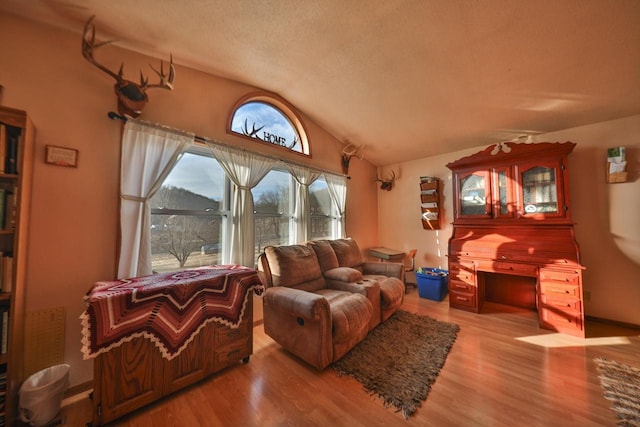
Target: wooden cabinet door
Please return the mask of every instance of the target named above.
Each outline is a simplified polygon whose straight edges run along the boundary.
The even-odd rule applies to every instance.
[[[95,384],[93,400],[94,404],[95,422],[100,425],[108,422],[156,400],[162,396],[163,371],[161,354],[152,342],[145,338],[137,337],[125,345],[113,348],[109,352],[99,355],[94,362],[94,368]]]
[[[518,210],[518,218],[538,219],[566,218],[568,207],[565,200],[564,185],[564,173],[561,160],[547,160],[549,161],[524,162],[515,165],[516,174]]]
[[[165,365],[164,378],[165,382],[163,392],[164,395],[171,393],[197,381],[204,378],[213,370],[208,361],[207,356],[207,352],[203,352],[203,349],[214,349],[214,338],[217,326],[217,322],[211,322],[203,327],[200,331],[179,355],[174,358],[170,361],[165,361]]]
[[[455,190],[454,194],[456,219],[460,218],[469,219],[490,219],[492,216],[491,182],[489,170],[467,170],[455,172]]]
[[[517,203],[514,188],[516,185],[513,176],[512,167],[508,166],[494,167],[492,171],[493,218],[500,219],[512,219],[516,217],[517,209]]]

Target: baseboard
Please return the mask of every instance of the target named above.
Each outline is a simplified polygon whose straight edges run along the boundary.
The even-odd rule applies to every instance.
[[[63,406],[72,402],[83,398],[93,391],[93,381],[88,381],[68,388],[64,393],[63,398]]]
[[[640,330],[640,325],[631,323],[624,322],[603,318],[592,316],[587,316],[584,316],[586,320],[594,322],[607,324],[627,328],[632,329],[636,329]]]

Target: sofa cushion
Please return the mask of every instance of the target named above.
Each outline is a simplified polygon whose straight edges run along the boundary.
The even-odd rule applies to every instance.
[[[315,252],[306,245],[290,245],[288,246],[269,246],[265,248],[264,252],[268,262],[273,282],[273,286],[280,286],[293,287],[304,290],[311,291],[324,288],[325,284]]]
[[[315,240],[307,243],[315,252],[317,257],[320,268],[323,273],[331,269],[339,267],[338,260],[334,251],[329,241],[325,240]]]
[[[364,275],[364,280],[374,280],[378,282],[380,287],[381,305],[381,320],[384,321],[387,319],[400,308],[404,300],[405,290],[405,286],[401,279],[394,277],[389,277],[382,275]]]
[[[351,239],[338,239],[336,240],[331,240],[330,244],[336,255],[340,267],[359,267],[363,260],[360,250],[356,242]]]
[[[364,338],[368,330],[368,324],[373,311],[372,305],[364,295],[326,289],[316,292],[326,298],[330,307],[333,327],[332,330],[332,336],[334,347],[342,343],[349,343],[349,348]],[[338,359],[334,354],[334,360]]]
[[[359,282],[363,280],[363,276],[360,271],[349,267],[337,267],[324,272],[324,277],[328,279],[336,280],[349,283]]]

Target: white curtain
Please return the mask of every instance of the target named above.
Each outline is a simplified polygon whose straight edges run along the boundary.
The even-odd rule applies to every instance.
[[[251,191],[270,170],[276,164],[272,159],[213,143],[207,143],[216,159],[224,170],[229,178],[235,185],[232,202],[232,223],[230,255],[230,263],[237,264],[253,268],[255,264],[254,253],[255,247],[254,210],[253,196]]]
[[[332,200],[336,205],[338,212],[340,221],[339,222],[339,229],[337,233],[337,237],[346,237],[346,228],[345,213],[346,209],[347,183],[347,178],[344,176],[325,173],[324,175],[327,183],[330,196]]]
[[[162,184],[181,154],[194,141],[194,135],[179,132],[156,125],[147,124],[130,119],[125,123],[122,141],[121,159],[120,220],[121,230],[118,269],[118,279],[152,274],[150,236],[150,210],[148,201]]]
[[[296,201],[294,213],[295,229],[294,241],[297,243],[303,243],[311,239],[311,214],[310,207],[309,186],[318,178],[322,175],[322,172],[316,171],[297,165],[288,165],[289,170],[296,182]]]

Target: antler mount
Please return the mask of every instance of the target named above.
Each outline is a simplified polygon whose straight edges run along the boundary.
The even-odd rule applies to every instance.
[[[124,64],[121,65],[117,74],[105,66],[96,61],[94,57],[94,52],[101,47],[114,42],[113,40],[96,43],[95,38],[95,26],[93,23],[95,16],[91,16],[85,25],[82,38],[82,54],[85,59],[99,69],[115,79],[114,90],[117,97],[118,105],[118,112],[122,115],[127,115],[135,118],[139,116],[149,100],[146,91],[151,88],[173,89],[173,83],[175,76],[175,70],[171,55],[167,73],[165,73],[163,61],[161,61],[160,72],[151,66],[152,70],[159,76],[160,81],[156,84],[148,84],[148,78],[140,72],[140,84],[124,79]]]

